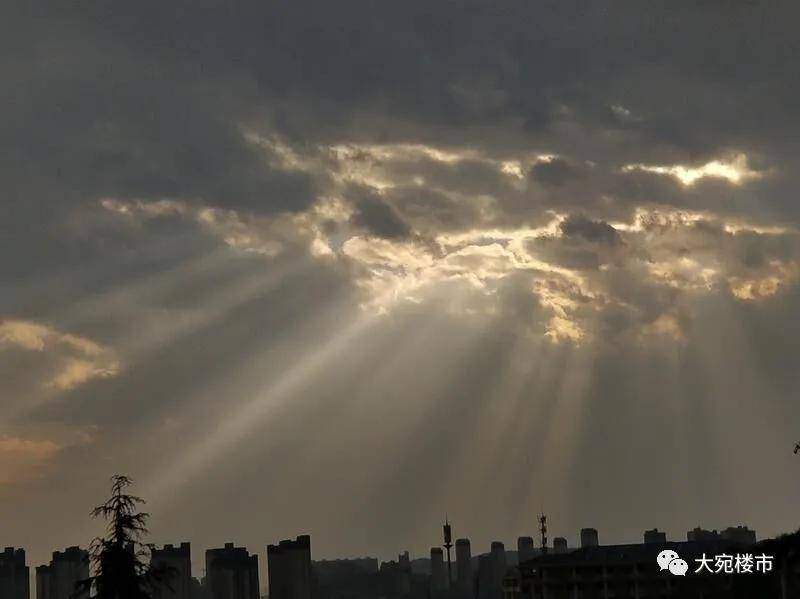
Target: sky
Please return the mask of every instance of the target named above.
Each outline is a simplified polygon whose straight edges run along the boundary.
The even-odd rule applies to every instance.
[[[540,511],[549,517],[550,534],[577,543],[580,527],[597,527],[601,543],[638,542],[644,530],[657,527],[679,541],[690,528],[748,524],[760,538],[798,529],[800,408],[797,401],[800,291],[800,88],[795,3],[717,2],[436,1],[238,2],[33,3],[5,0],[0,7],[0,140],[0,546],[23,546],[34,566],[69,544],[86,545],[101,529],[88,512],[105,498],[112,473],[127,473],[147,502],[153,543],[192,541],[195,553],[231,540],[263,555],[267,543],[309,532],[315,557],[423,555],[439,542],[444,517],[481,552],[496,538],[512,548],[518,535],[535,533]]]

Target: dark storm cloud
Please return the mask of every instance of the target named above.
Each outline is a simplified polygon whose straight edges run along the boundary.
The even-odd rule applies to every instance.
[[[538,161],[530,170],[530,174],[534,180],[548,185],[559,186],[572,179],[580,172],[572,166],[566,160],[556,158],[548,161]]]
[[[411,231],[410,227],[400,217],[392,207],[388,204],[377,194],[363,188],[351,188],[348,195],[353,202],[356,211],[352,218],[353,224],[363,227],[376,236],[389,239],[407,237]]]
[[[85,35],[118,40],[120,45],[135,50],[143,64],[172,63],[195,79],[231,82],[224,77],[240,76],[258,85],[256,93],[269,100],[276,127],[307,139],[316,135],[340,137],[344,128],[353,133],[354,118],[364,118],[361,135],[376,135],[369,122],[373,116],[382,133],[396,139],[422,134],[424,125],[439,139],[446,130],[457,139],[460,128],[519,129],[525,136],[545,132],[569,114],[581,122],[651,140],[649,151],[674,147],[708,152],[746,139],[790,132],[779,127],[799,89],[790,78],[795,40],[784,11],[765,11],[753,4],[741,4],[721,13],[709,5],[656,3],[644,10],[635,2],[607,6],[570,2],[536,5],[520,1],[495,5],[473,0],[454,7],[448,3],[411,2],[379,8],[367,2],[349,1],[329,5],[317,2],[244,2],[233,12],[212,2],[161,4],[146,2],[115,10],[94,1],[62,8],[57,30],[78,24]],[[752,113],[751,119],[732,118],[759,102],[776,110]],[[678,80],[694,87],[682,88],[679,100],[666,90]],[[388,114],[412,128],[393,132]],[[632,113],[626,120],[608,109],[619,104]]]
[[[232,12],[212,2],[164,5],[145,2],[113,11],[97,2],[74,4],[51,11],[10,3],[4,33],[8,51],[2,63],[15,82],[4,104],[3,136],[14,148],[3,172],[10,190],[29,206],[28,214],[94,196],[176,196],[216,205],[267,212],[304,209],[320,190],[315,177],[278,168],[267,147],[255,147],[242,137],[242,127],[279,132],[300,143],[342,140],[422,141],[488,148],[500,154],[535,148],[568,156],[533,166],[533,179],[565,188],[557,201],[593,204],[604,194],[622,203],[645,200],[681,203],[685,191],[671,181],[656,185],[655,176],[594,176],[570,183],[569,159],[600,161],[599,173],[633,162],[702,163],[720,152],[743,149],[779,171],[794,166],[789,147],[797,87],[789,75],[795,40],[782,19],[753,5],[739,5],[722,15],[704,6],[657,3],[644,12],[634,3],[610,7],[569,2],[542,6],[517,1],[500,7],[471,0],[454,9],[448,3],[405,3],[381,8],[351,0],[330,6],[321,3],[245,2]],[[482,164],[465,162],[427,172],[432,183],[487,193],[509,192],[507,181]],[[778,189],[767,191],[764,201],[789,214],[793,206]],[[529,200],[505,201],[505,210],[530,209]]]
[[[598,243],[608,245],[615,245],[622,242],[618,232],[614,227],[603,221],[594,221],[582,215],[572,215],[561,222],[560,227],[562,233],[567,237],[578,236],[590,242]]]
[[[603,265],[613,264],[622,265],[629,259],[637,255],[637,250],[624,248],[624,243],[618,231],[604,221],[594,221],[580,214],[567,216],[559,225],[561,237],[544,236],[528,242],[528,246],[535,254],[551,263],[579,271],[596,271]]]
[[[548,261],[565,267],[570,269],[581,270],[595,270],[599,268],[602,263],[601,256],[590,248],[561,244],[548,240],[544,240],[534,245],[538,255],[546,257]]]
[[[304,209],[314,198],[314,186],[307,176],[274,168],[264,150],[246,142],[240,127],[254,106],[247,80],[231,72],[212,77],[166,54],[159,57],[140,44],[126,44],[110,35],[102,23],[87,22],[74,15],[53,13],[5,23],[6,40],[12,40],[10,51],[3,59],[5,68],[13,72],[13,92],[3,96],[2,135],[11,151],[1,170],[9,192],[19,205],[36,202],[39,209],[68,202],[81,202],[103,196],[124,197],[178,197],[215,205],[267,212]]]
[[[476,206],[463,201],[459,201],[440,191],[422,186],[392,188],[386,191],[385,196],[408,221],[412,223],[416,229],[428,234],[445,231],[456,231],[471,227],[481,222],[481,217]]]

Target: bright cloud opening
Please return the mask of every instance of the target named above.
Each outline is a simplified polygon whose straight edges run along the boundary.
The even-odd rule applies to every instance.
[[[694,185],[698,180],[708,177],[722,178],[735,185],[741,184],[747,181],[763,177],[765,173],[749,169],[748,160],[746,154],[739,154],[727,160],[715,160],[698,167],[693,167],[682,165],[659,165],[633,164],[623,167],[623,172],[642,171],[673,176],[686,186]]]

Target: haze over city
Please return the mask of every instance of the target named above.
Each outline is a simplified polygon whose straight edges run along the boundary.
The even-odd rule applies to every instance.
[[[654,526],[681,540],[693,527],[751,526],[763,538],[798,528],[800,407],[797,401],[800,291],[799,116],[797,7],[784,2],[767,11],[760,3],[620,2],[261,2],[75,2],[52,7],[8,0],[0,5],[0,140],[0,546],[25,547],[30,564],[45,564],[54,550],[88,543],[101,529],[88,512],[105,498],[112,473],[129,474],[150,513],[151,541],[209,548],[231,541],[263,554],[265,544],[307,533],[314,538],[314,558],[427,556],[446,516],[476,550],[536,533],[538,513],[547,512],[551,532],[577,546],[581,528],[596,527],[605,543],[637,543]]]

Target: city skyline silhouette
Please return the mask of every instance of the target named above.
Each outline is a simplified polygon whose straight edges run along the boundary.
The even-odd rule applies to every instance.
[[[766,555],[765,548],[777,549],[776,541],[767,540],[757,544],[756,532],[740,525],[717,532],[696,527],[686,533],[686,540],[667,539],[666,533],[655,529],[645,531],[639,543],[618,545],[603,543],[596,528],[581,528],[579,546],[571,546],[565,537],[556,536],[549,548],[543,525],[538,547],[531,536],[519,536],[515,549],[507,549],[502,541],[493,541],[488,552],[474,551],[468,537],[457,538],[455,557],[441,551],[451,546],[452,528],[447,517],[440,545],[432,546],[429,557],[410,556],[408,551],[401,552],[397,561],[371,557],[323,559],[312,559],[311,535],[301,535],[266,546],[266,561],[258,550],[252,553],[232,542],[205,550],[205,563],[198,573],[190,542],[148,546],[145,557],[158,574],[152,583],[152,596],[158,599],[255,599],[267,596],[277,599],[329,598],[341,596],[403,598],[436,596],[465,599],[522,596],[534,591],[534,597],[557,597],[562,584],[535,573],[541,568],[568,566],[570,572],[585,562],[588,574],[594,566],[603,568],[604,591],[595,596],[606,597],[610,588],[632,597],[649,597],[649,591],[674,596],[728,596],[731,579],[723,583],[709,576],[720,573],[709,567],[705,578],[692,578],[688,588],[663,573],[662,554],[671,554],[671,559],[681,556],[699,563],[706,561],[706,551],[762,550],[756,571],[765,577],[772,572],[775,555]],[[31,569],[31,590],[14,589],[14,576],[8,565],[17,562],[18,571],[26,565],[23,549],[6,548],[0,560],[0,589],[8,599],[68,599],[67,589],[76,588],[90,575],[90,554],[74,545],[61,552],[54,552],[51,563]],[[595,585],[578,577],[573,584],[585,594]],[[800,531],[787,537],[795,550],[800,543]],[[613,575],[621,567],[632,567],[631,574]],[[783,585],[800,583],[799,579],[786,578]],[[715,589],[723,595],[707,594]],[[777,559],[787,554],[783,548]]]

